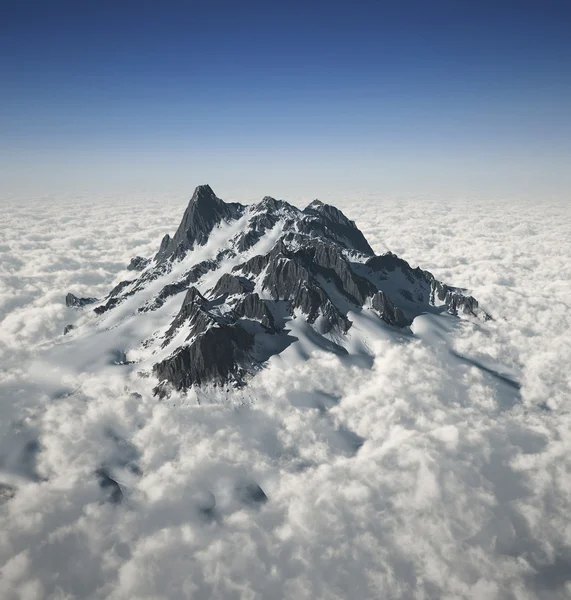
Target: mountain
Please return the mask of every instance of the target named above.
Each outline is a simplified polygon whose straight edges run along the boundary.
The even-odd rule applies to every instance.
[[[366,354],[367,342],[384,329],[411,335],[410,325],[417,316],[431,312],[485,319],[491,318],[466,291],[441,283],[429,272],[412,266],[391,252],[377,256],[357,226],[338,209],[316,200],[301,210],[284,201],[265,196],[260,203],[248,206],[221,201],[207,184],[197,187],[173,236],[165,235],[154,258],[135,257],[127,268],[138,275],[115,286],[104,300],[67,295],[67,306],[84,307],[91,304],[103,327],[116,327],[119,322],[135,330],[153,331],[137,348],[126,348],[118,365],[140,361],[158,381],[155,391],[158,396],[168,395],[171,389],[186,390],[193,386],[220,385],[243,385],[273,356],[284,352],[290,345],[310,340],[313,346],[344,356]],[[127,360],[127,354],[135,355],[135,360]]]

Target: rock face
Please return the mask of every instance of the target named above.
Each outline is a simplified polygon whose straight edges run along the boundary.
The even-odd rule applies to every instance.
[[[401,309],[395,306],[387,295],[383,291],[378,291],[372,296],[371,303],[372,308],[376,310],[380,317],[388,324],[398,327],[405,327],[411,324],[411,320],[405,317]]]
[[[236,203],[225,203],[216,196],[209,185],[202,185],[197,187],[185,212],[180,225],[172,239],[165,236],[156,258],[159,263],[171,258],[181,258],[196,245],[204,245],[213,229],[224,220],[233,220],[239,218],[244,213],[244,207]]]
[[[154,259],[135,257],[129,266],[132,271],[143,270],[137,278],[119,283],[101,304],[93,308],[96,314],[103,315],[129,299],[129,307],[134,305],[133,319],[151,315],[158,323],[160,314],[167,320],[144,346],[153,362],[152,371],[159,383],[155,391],[162,396],[172,389],[185,390],[193,386],[214,385],[244,385],[248,377],[258,371],[269,357],[282,351],[297,339],[289,334],[291,324],[300,323],[323,347],[339,353],[347,352],[343,345],[352,335],[352,319],[362,313],[377,315],[379,326],[407,330],[414,318],[428,312],[488,319],[489,315],[479,307],[477,301],[462,290],[439,282],[432,274],[408,263],[391,252],[377,256],[355,224],[336,208],[316,200],[303,210],[268,196],[257,204],[248,206],[221,201],[207,184],[197,187],[173,236],[165,235]],[[67,306],[80,306],[97,301],[92,298],[77,298],[70,293],[66,299]]]
[[[356,226],[354,222],[350,220],[339,210],[333,206],[325,204],[317,199],[302,211],[311,218],[304,221],[303,230],[310,235],[319,235],[337,242],[346,247],[351,248],[365,254],[375,254],[361,232]]]
[[[128,270],[135,271],[141,271],[145,269],[151,261],[150,259],[139,256],[136,256],[131,259],[130,263],[127,268]]]
[[[84,298],[80,298],[71,293],[68,293],[65,298],[66,306],[69,307],[81,307],[98,302],[97,298],[88,297]]]

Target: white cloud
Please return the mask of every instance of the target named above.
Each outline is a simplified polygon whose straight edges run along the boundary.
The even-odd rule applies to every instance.
[[[174,230],[185,205],[179,201],[107,199],[93,202],[62,200],[11,204],[0,242],[0,361],[0,483],[17,488],[16,496],[0,505],[0,558],[3,598],[366,598],[565,598],[571,569],[569,400],[571,253],[567,208],[557,205],[450,203],[369,199],[337,202],[359,224],[377,251],[390,249],[449,283],[468,288],[497,319],[481,328],[467,324],[457,327],[450,345],[437,348],[419,339],[400,344],[385,338],[373,345],[374,365],[366,370],[319,351],[299,366],[278,358],[246,388],[199,407],[190,395],[159,402],[150,393],[148,381],[112,368],[93,372],[70,363],[47,366],[46,357],[56,357],[64,325],[83,317],[63,304],[66,291],[102,297],[118,279],[133,254],[152,255],[163,233]],[[123,504],[104,502],[114,488],[100,488],[97,468],[122,484]],[[236,490],[250,483],[260,484],[269,501],[247,503]],[[521,390],[480,367],[484,366],[521,383]],[[364,440],[357,452],[355,434]]]

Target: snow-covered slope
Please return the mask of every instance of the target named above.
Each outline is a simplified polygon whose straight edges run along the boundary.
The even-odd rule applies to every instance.
[[[461,290],[437,281],[431,273],[412,267],[393,253],[376,256],[358,227],[336,208],[316,200],[302,210],[282,201],[266,196],[260,203],[248,206],[221,201],[207,184],[197,187],[174,236],[165,235],[154,258],[135,257],[128,268],[140,274],[117,285],[105,299],[66,297],[67,306],[93,311],[81,328],[68,333],[84,346],[80,354],[96,365],[99,357],[84,351],[93,335],[104,341],[104,354],[117,364],[134,364],[141,374],[158,379],[154,392],[163,397],[173,389],[182,390],[205,385],[242,385],[272,357],[299,341],[357,359],[365,357],[372,340],[383,336],[383,328],[397,328],[413,336],[410,326],[418,315],[443,313],[489,319],[475,299]]]

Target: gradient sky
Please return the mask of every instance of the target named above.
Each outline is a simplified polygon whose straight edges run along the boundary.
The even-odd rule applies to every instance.
[[[207,0],[180,2],[2,1],[0,13],[0,196],[82,190],[107,193],[122,190],[190,190],[198,183],[209,182],[220,195],[318,196],[327,191],[501,197],[568,197],[571,184],[571,1],[467,1],[409,0],[247,1]]]

